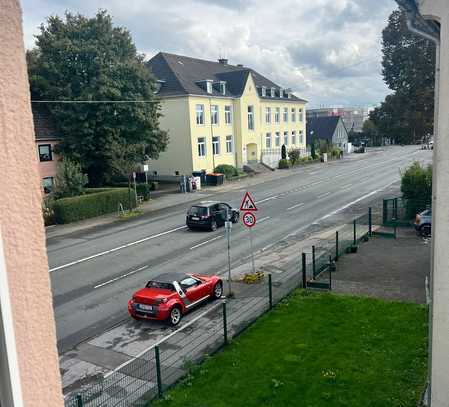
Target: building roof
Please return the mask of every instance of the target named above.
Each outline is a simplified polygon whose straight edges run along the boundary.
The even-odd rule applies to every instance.
[[[37,106],[36,104],[32,104],[32,110],[34,126],[35,133],[35,137],[36,141],[45,141],[60,140],[50,113],[46,107],[42,106]]]
[[[340,116],[327,116],[323,117],[315,117],[307,119],[307,145],[314,139],[325,139],[331,141],[337,127],[340,121],[344,124]]]
[[[242,95],[249,74],[251,74],[258,89],[259,96],[262,97],[262,87],[267,87],[267,96],[262,98],[269,100],[278,100],[307,102],[292,94],[290,99],[286,97],[280,97],[280,90],[284,89],[267,78],[250,68],[237,65],[229,65],[225,59],[220,62],[210,61],[167,53],[160,52],[147,62],[147,65],[161,85],[159,92],[159,96],[176,96],[192,94],[196,95],[234,97],[238,97]],[[206,91],[205,81],[209,80],[213,82],[213,89],[211,94]],[[219,81],[226,81],[226,92],[224,95],[220,92]],[[276,89],[274,98],[268,96],[272,87]]]

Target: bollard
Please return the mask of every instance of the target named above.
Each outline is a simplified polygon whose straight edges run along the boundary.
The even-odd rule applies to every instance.
[[[226,301],[224,300],[222,304],[223,322],[223,327],[224,341],[224,345],[226,345],[228,344],[228,340],[227,323],[227,316]]]
[[[269,293],[269,309],[271,310],[273,305],[272,290],[272,277],[271,273],[269,274],[268,275]]]
[[[83,407],[83,404],[82,397],[79,393],[77,396],[76,394],[76,407]]]
[[[155,349],[155,353],[156,371],[157,384],[158,392],[158,397],[161,398],[162,396],[162,379],[161,375],[160,358],[160,354],[159,347],[157,344],[154,349]]]
[[[369,237],[372,237],[372,209],[373,208],[369,207],[368,217],[369,223],[369,229],[368,231]]]
[[[306,270],[306,253],[302,253],[302,288],[306,289],[307,287]]]
[[[312,249],[312,264],[313,274],[313,278],[315,278],[316,274],[316,260],[315,247],[313,244]]]
[[[356,219],[354,219],[353,222],[353,245],[355,246],[357,244],[357,240],[356,225]]]
[[[338,261],[339,255],[339,233],[340,232],[336,231],[336,250],[335,261]]]

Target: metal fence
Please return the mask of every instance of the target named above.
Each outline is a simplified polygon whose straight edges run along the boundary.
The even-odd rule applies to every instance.
[[[263,281],[257,284],[247,284],[239,282],[232,282],[234,297],[216,304],[146,350],[106,375],[98,383],[85,387],[77,393],[68,395],[65,400],[65,407],[113,407],[144,406],[151,400],[161,396],[164,391],[188,373],[191,365],[202,361],[206,356],[214,353],[227,344],[229,339],[236,336],[295,289],[301,287],[332,289],[331,277],[334,264],[344,253],[354,251],[360,241],[375,233],[377,226],[372,223],[374,218],[371,208],[368,213],[339,228],[327,238],[319,240],[317,244],[303,251],[291,267],[281,273],[266,275]],[[324,281],[321,277],[327,272],[328,280]]]
[[[411,226],[416,214],[431,208],[431,203],[430,199],[420,199],[389,198],[383,200],[383,215],[382,223],[386,226]]]

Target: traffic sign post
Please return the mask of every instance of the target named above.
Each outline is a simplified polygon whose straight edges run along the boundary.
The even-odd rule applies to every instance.
[[[230,241],[231,235],[232,223],[229,219],[229,210],[226,210],[226,219],[225,226],[227,241],[227,245],[228,265],[228,297],[232,297],[231,280],[231,267],[230,246]]]
[[[254,275],[256,271],[255,269],[254,254],[253,245],[252,228],[256,223],[256,217],[254,213],[258,210],[254,200],[250,193],[247,191],[245,194],[240,207],[240,210],[244,212],[242,219],[243,219],[243,223],[249,230],[250,246],[252,269]]]
[[[251,212],[245,212],[243,215],[243,223],[246,227],[251,228],[256,224],[256,219],[255,215]]]

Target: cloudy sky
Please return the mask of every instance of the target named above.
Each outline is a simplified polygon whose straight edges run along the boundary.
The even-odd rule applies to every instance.
[[[231,64],[241,63],[258,71],[282,86],[292,88],[297,95],[309,100],[309,107],[324,106],[371,106],[380,102],[389,91],[383,83],[381,75],[381,32],[387,21],[388,16],[397,6],[393,0],[163,0],[22,0],[26,48],[32,48],[39,25],[50,15],[62,15],[66,10],[92,16],[100,8],[108,10],[115,24],[124,26],[130,30],[139,51],[145,53],[149,58],[159,51],[163,51],[212,60],[216,60],[220,55],[228,58]]]

